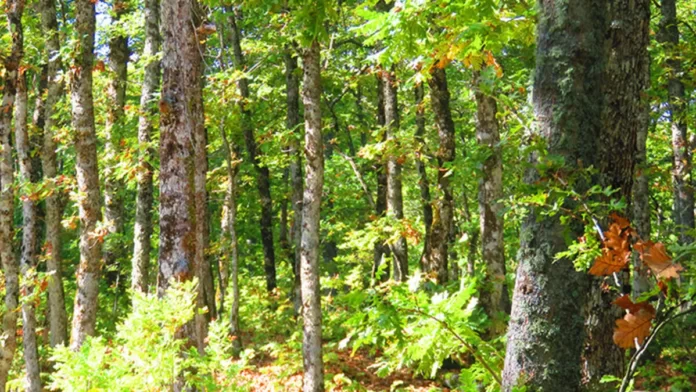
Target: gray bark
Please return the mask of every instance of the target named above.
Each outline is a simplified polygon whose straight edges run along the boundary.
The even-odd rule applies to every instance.
[[[675,0],[661,0],[661,17],[657,40],[664,45],[667,55],[666,66],[668,73],[667,91],[668,95],[667,101],[669,122],[672,134],[673,165],[672,172],[672,177],[674,192],[673,208],[675,225],[679,234],[679,243],[683,245],[691,243],[694,239],[685,232],[694,228],[694,192],[691,175],[692,167],[692,155],[689,146],[688,129],[686,119],[686,98],[684,85],[681,79],[682,75],[682,65],[678,46],[680,41]]]
[[[583,303],[587,290],[588,280],[584,273],[576,272],[570,259],[555,260],[556,253],[567,249],[565,237],[576,238],[583,234],[584,224],[574,219],[562,226],[559,217],[544,216],[534,207],[522,225],[518,258],[519,263],[510,319],[502,389],[507,392],[519,383],[534,391],[578,391],[580,387],[580,359],[584,337]],[[539,23],[537,29],[537,52],[533,102],[541,136],[548,143],[548,152],[564,158],[565,164],[563,171],[571,173],[580,168],[598,164],[603,102],[602,84],[605,59],[603,48],[606,30],[606,3],[598,0],[583,0],[565,3],[561,7],[553,0],[540,0]],[[528,184],[541,180],[541,173],[532,167],[524,177]],[[578,180],[572,188],[581,194],[592,185]],[[580,207],[574,202],[567,199],[565,207],[572,209]]]
[[[417,171],[419,176],[419,187],[423,212],[424,227],[425,227],[423,256],[421,258],[421,271],[426,271],[425,259],[425,255],[430,253],[430,233],[433,220],[433,209],[431,203],[430,187],[427,174],[426,164],[427,146],[425,140],[425,109],[423,101],[424,97],[424,87],[422,83],[415,86],[416,118],[415,116],[416,128],[415,138],[418,144],[418,148],[415,162]]]
[[[321,295],[319,283],[319,245],[320,211],[324,178],[324,163],[323,144],[321,132],[322,125],[321,114],[321,88],[320,45],[316,40],[303,52],[304,83],[302,95],[304,107],[305,129],[305,187],[303,201],[303,211],[300,267],[303,323],[303,355],[304,369],[303,392],[324,392],[322,349],[322,332]]]
[[[71,88],[72,120],[75,136],[77,184],[80,195],[78,202],[80,225],[80,262],[77,274],[77,287],[72,324],[71,343],[72,350],[78,350],[87,336],[93,335],[95,331],[98,294],[98,286],[102,257],[102,246],[97,226],[101,218],[101,206],[93,100],[92,75],[94,54],[95,18],[95,5],[89,0],[76,0],[75,5],[76,20],[74,25],[77,36],[76,46],[74,50],[76,57],[70,74]]]
[[[5,12],[9,31],[12,41],[11,49],[9,55],[2,60],[5,71],[3,80],[2,101],[0,108],[0,255],[5,281],[5,311],[2,317],[2,331],[4,338],[0,347],[0,392],[4,392],[17,345],[16,327],[17,323],[17,312],[19,289],[18,268],[12,244],[13,236],[14,183],[13,161],[11,139],[11,128],[13,111],[17,90],[19,67],[23,57],[23,36],[22,17],[25,4],[23,0],[14,0],[5,4]]]
[[[56,106],[64,92],[64,84],[59,75],[62,65],[59,53],[60,49],[59,36],[56,14],[55,0],[40,0],[41,18],[41,25],[46,36],[47,78],[47,90],[44,111],[43,143],[41,155],[41,162],[44,178],[50,184],[55,185],[58,173],[55,136],[56,121],[55,116]],[[50,276],[48,282],[49,336],[51,348],[66,343],[68,339],[67,322],[67,316],[62,276],[61,243],[61,228],[62,208],[58,192],[54,191],[48,194],[45,201],[46,205],[46,214],[45,219],[46,231],[45,254],[47,272]]]
[[[382,218],[385,214],[387,207],[387,180],[386,165],[382,163],[380,159],[373,167],[376,177],[377,182],[376,191],[376,201],[375,214],[377,218]],[[375,283],[376,274],[383,262],[385,257],[389,254],[389,247],[385,245],[382,239],[375,243],[373,253],[373,266],[371,276],[373,283]],[[377,78],[377,125],[381,127],[385,126],[384,85],[382,77],[378,75]],[[390,272],[390,268],[388,264],[380,280],[385,281],[389,278]],[[383,136],[386,138],[386,134]]]
[[[138,173],[137,182],[136,210],[134,232],[134,246],[132,262],[132,273],[131,284],[133,289],[143,292],[147,292],[149,283],[151,240],[153,229],[152,215],[153,201],[153,167],[151,162],[154,158],[155,152],[152,143],[152,137],[155,127],[154,118],[157,112],[157,108],[154,101],[160,82],[160,61],[155,57],[160,49],[161,38],[159,31],[160,7],[159,0],[146,0],[144,9],[145,19],[145,40],[143,54],[147,62],[145,69],[141,92],[140,105],[141,114],[139,118],[138,133],[138,140],[141,146],[139,161],[140,169]]]
[[[387,142],[392,149],[398,150],[398,138],[396,134],[399,130],[400,124],[398,109],[397,87],[394,68],[389,71],[383,70],[382,74],[384,97],[384,110]],[[401,165],[398,156],[390,151],[387,161],[387,169],[386,210],[388,215],[397,220],[404,219],[403,204]],[[393,260],[392,267],[392,278],[397,281],[405,281],[408,276],[408,252],[406,239],[400,234],[398,239],[390,246]]]
[[[477,120],[476,136],[478,144],[489,153],[482,166],[482,177],[479,182],[478,199],[482,258],[485,266],[485,276],[481,293],[481,303],[491,322],[489,332],[491,336],[497,336],[503,334],[506,327],[505,319],[510,310],[510,302],[506,280],[505,252],[503,239],[504,229],[503,207],[501,201],[503,194],[503,180],[502,153],[500,143],[499,125],[496,117],[497,113],[497,106],[495,98],[480,90],[480,78],[476,74],[475,79],[476,88]]]

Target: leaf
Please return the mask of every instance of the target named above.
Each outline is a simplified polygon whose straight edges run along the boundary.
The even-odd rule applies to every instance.
[[[643,242],[637,242],[634,247],[640,254],[641,259],[651,270],[656,277],[665,279],[678,278],[679,276],[679,272],[683,270],[683,267],[679,264],[672,263],[671,258],[667,253],[663,243],[658,243],[656,244],[651,241],[645,241]]]
[[[616,327],[613,336],[614,343],[623,348],[633,348],[636,340],[641,346],[650,332],[652,319],[655,317],[655,309],[647,303],[634,313],[627,313],[623,319],[616,320]]]
[[[630,222],[625,218],[621,216],[614,212],[610,213],[610,217],[614,223],[618,225],[621,229],[625,229],[629,227],[630,226]]]
[[[635,303],[633,302],[628,294],[623,295],[612,303],[618,306],[625,310],[627,310],[631,313],[638,313],[642,309],[646,309],[652,311],[654,311],[652,306],[647,301],[643,301]]]
[[[628,262],[630,257],[630,251],[626,250],[618,252],[604,248],[602,254],[602,255],[595,259],[595,262],[588,272],[592,275],[599,276],[606,276],[622,270]]]

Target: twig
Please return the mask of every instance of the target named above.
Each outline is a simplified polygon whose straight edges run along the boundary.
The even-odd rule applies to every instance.
[[[376,205],[371,193],[359,169],[353,159],[349,156],[344,153],[339,151],[338,154],[342,157],[348,162],[352,169],[364,192],[368,202],[373,209],[376,209]]]

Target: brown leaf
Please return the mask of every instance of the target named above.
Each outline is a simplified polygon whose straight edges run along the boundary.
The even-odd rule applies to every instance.
[[[619,272],[625,267],[629,260],[630,255],[630,251],[627,250],[615,251],[604,248],[602,254],[602,255],[596,258],[595,262],[588,272],[592,275],[599,276],[605,276],[610,275],[615,272]]]
[[[651,328],[651,322],[655,315],[655,310],[651,305],[647,304],[647,306],[641,308],[635,313],[627,313],[623,319],[618,319],[614,330],[613,339],[616,344],[623,348],[630,348],[634,347],[635,341],[637,339],[638,344],[642,345],[649,333]]]
[[[630,222],[625,218],[621,216],[614,212],[610,214],[610,217],[614,223],[618,225],[621,229],[625,229],[629,227],[630,226]]]
[[[678,278],[679,276],[679,272],[683,270],[683,267],[679,264],[671,263],[672,258],[668,255],[663,243],[654,243],[651,241],[637,242],[634,247],[640,254],[641,259],[651,270],[656,277],[665,279]]]
[[[635,303],[631,300],[631,297],[627,294],[622,295],[612,303],[634,314],[638,312],[642,309],[646,309],[646,310],[654,312],[654,307],[646,301]]]

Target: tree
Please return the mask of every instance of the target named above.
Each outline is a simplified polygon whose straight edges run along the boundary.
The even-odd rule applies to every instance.
[[[77,36],[75,51],[75,60],[70,74],[72,113],[72,124],[75,134],[77,183],[80,196],[78,203],[80,222],[80,262],[77,275],[77,287],[72,324],[71,342],[70,346],[75,350],[79,349],[86,337],[94,335],[95,330],[98,295],[98,286],[102,257],[101,240],[103,234],[98,226],[101,216],[101,208],[93,97],[92,93],[95,25],[95,4],[88,0],[76,0],[75,5],[76,20],[74,25]]]
[[[46,35],[47,90],[44,105],[43,143],[41,153],[41,165],[45,180],[55,188],[58,174],[58,168],[55,137],[56,120],[56,106],[62,96],[64,88],[64,81],[58,76],[62,67],[55,1],[51,0],[40,0],[41,25]],[[61,223],[62,209],[58,191],[54,189],[46,198],[45,205],[45,230],[46,268],[51,277],[48,282],[49,331],[51,348],[66,343],[68,339],[67,324],[60,250],[61,250]]]
[[[320,211],[324,178],[324,156],[321,130],[322,126],[321,113],[321,84],[320,45],[315,38],[303,53],[303,66],[304,72],[302,98],[304,106],[305,130],[305,186],[303,202],[301,251],[300,265],[303,327],[303,349],[304,369],[303,392],[320,392],[324,391],[322,348],[322,318],[320,301],[319,272],[319,239]]]
[[[419,143],[415,162],[419,178],[418,186],[420,191],[424,226],[425,227],[423,253],[421,257],[421,270],[426,271],[426,265],[425,256],[430,253],[430,233],[433,220],[433,210],[431,202],[430,187],[426,169],[427,145],[425,141],[425,124],[424,89],[423,83],[419,83],[414,90],[415,94],[416,114],[415,122],[416,126],[415,140]]]
[[[567,258],[555,260],[557,253],[566,250],[563,233],[566,229],[571,237],[580,237],[584,231],[584,224],[572,219],[563,227],[558,216],[542,215],[538,208],[532,208],[521,229],[519,260],[508,334],[508,342],[503,375],[503,390],[510,391],[516,384],[525,384],[530,390],[547,391],[575,391],[580,389],[580,357],[583,340],[583,327],[582,306],[587,287],[587,278],[575,270],[572,261]],[[539,134],[547,144],[548,153],[564,162],[556,176],[571,176],[584,167],[596,164],[599,158],[597,142],[602,128],[602,83],[605,55],[603,50],[607,16],[604,3],[592,0],[570,2],[561,8],[551,1],[540,2],[536,64],[533,101],[539,127]],[[529,170],[524,177],[528,185],[543,179],[546,174],[537,167]],[[589,186],[586,181],[579,180],[572,185],[575,192],[583,193]],[[567,207],[572,209],[573,202],[566,200]]]
[[[160,47],[160,0],[146,0],[144,12],[145,16],[145,43],[143,53],[146,63],[142,86],[140,102],[141,113],[138,126],[138,140],[141,145],[139,160],[140,170],[137,180],[138,184],[136,200],[136,208],[134,234],[134,248],[133,253],[131,287],[142,292],[147,292],[149,281],[151,238],[153,230],[152,214],[153,202],[153,167],[151,162],[154,158],[155,152],[152,146],[152,138],[155,125],[154,118],[157,112],[157,107],[154,103],[155,94],[159,87],[160,77],[160,62],[157,57]]]

